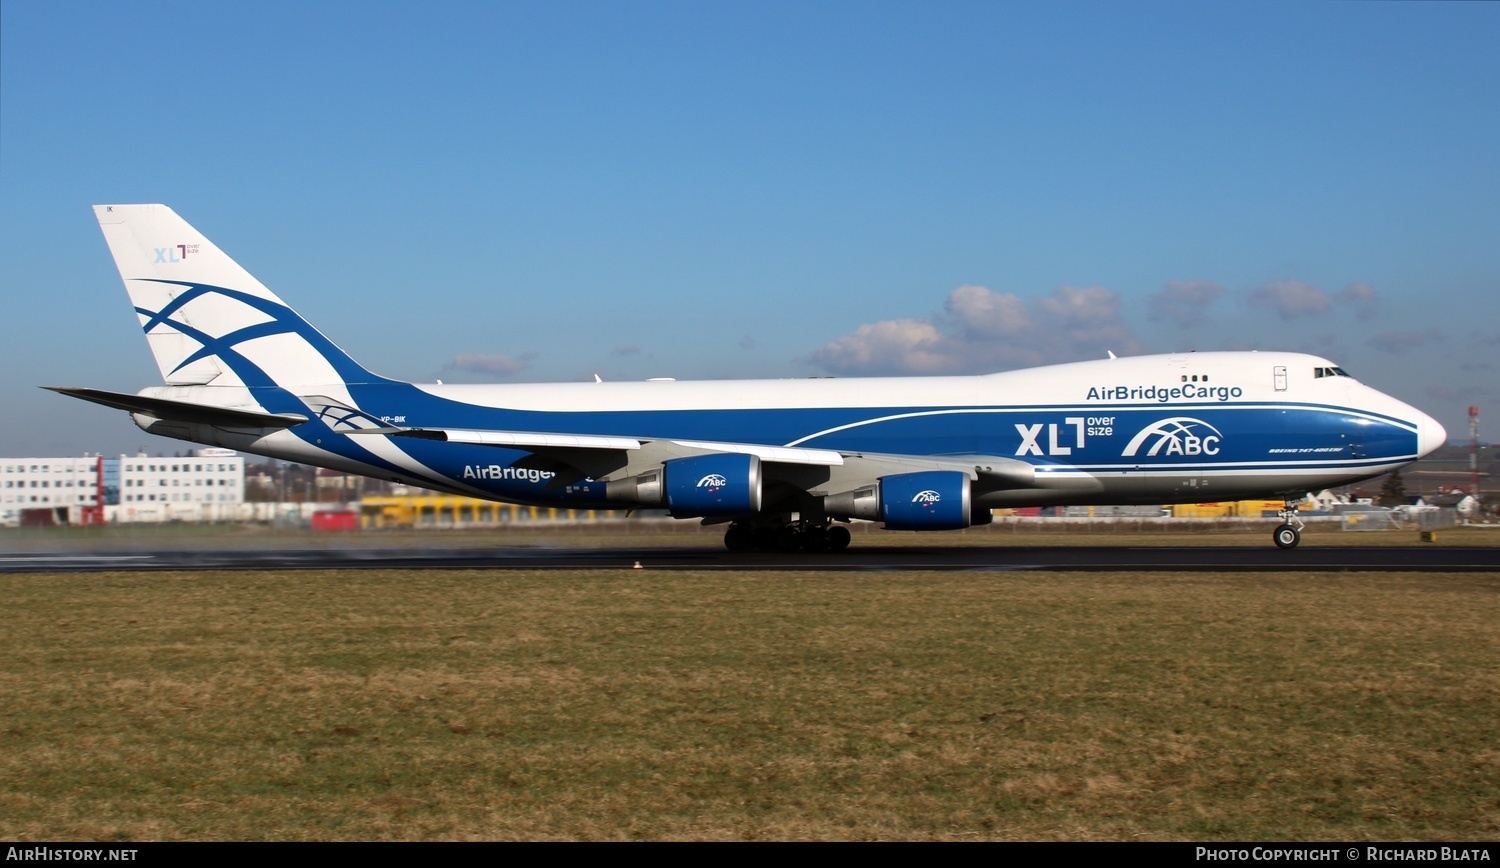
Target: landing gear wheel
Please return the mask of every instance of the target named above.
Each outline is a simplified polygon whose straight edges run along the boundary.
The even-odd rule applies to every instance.
[[[811,553],[823,552],[828,550],[828,539],[826,529],[819,527],[808,527],[801,532],[801,550]]]
[[[755,547],[755,533],[752,527],[741,524],[732,524],[725,533],[724,542],[728,551],[737,552],[749,551]]]
[[[833,552],[842,551],[850,545],[851,539],[851,534],[847,527],[840,525],[835,525],[827,529],[826,536],[826,547],[828,551]]]
[[[1295,548],[1300,543],[1300,531],[1291,524],[1283,524],[1276,527],[1273,533],[1274,541],[1278,548],[1285,549]]]

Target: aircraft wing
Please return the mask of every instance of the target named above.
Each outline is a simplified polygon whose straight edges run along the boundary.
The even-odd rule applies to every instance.
[[[871,479],[887,474],[938,469],[966,472],[980,490],[1003,490],[1035,487],[1035,467],[1013,458],[986,455],[914,456],[857,453],[823,449],[730,442],[661,439],[553,433],[379,426],[347,432],[511,448],[532,453],[536,460],[525,460],[520,464],[554,471],[573,470],[562,475],[570,481],[587,476],[599,479],[616,471],[632,472],[632,467],[654,465],[666,459],[709,454],[751,454],[767,464],[841,468],[843,477],[865,476]]]
[[[1036,468],[1032,465],[1013,458],[994,456],[971,456],[974,460],[976,476],[976,487],[984,491],[994,491],[1038,488],[1036,481]]]
[[[811,450],[799,447],[774,447],[770,445],[646,438],[621,438],[617,436],[571,435],[567,433],[513,432],[500,430],[429,429],[425,427],[387,427],[349,433],[378,433],[389,436],[400,436],[461,444],[483,445],[542,453],[561,450],[649,450],[670,447],[670,452],[682,454],[732,453],[759,457],[761,461],[789,465],[841,465],[844,455],[831,450]]]
[[[553,449],[639,450],[644,442],[634,438],[604,436],[481,430],[383,427],[349,432],[363,434],[383,434],[388,436],[407,437],[445,442],[502,447],[530,451]]]

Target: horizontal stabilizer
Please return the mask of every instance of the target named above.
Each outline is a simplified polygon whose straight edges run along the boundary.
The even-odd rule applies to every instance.
[[[234,427],[263,428],[288,428],[307,422],[309,417],[293,413],[275,414],[230,408],[86,388],[66,387],[42,387],[55,392],[106,406],[151,416],[164,420]]]

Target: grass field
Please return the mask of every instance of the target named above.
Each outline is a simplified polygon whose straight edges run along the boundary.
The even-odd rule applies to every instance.
[[[306,839],[669,839],[1496,840],[1500,828],[1500,574],[1216,574],[375,571],[0,575],[0,838],[11,840]]]

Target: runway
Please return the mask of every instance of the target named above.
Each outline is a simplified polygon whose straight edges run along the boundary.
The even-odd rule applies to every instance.
[[[1061,571],[1256,572],[1325,571],[1500,572],[1500,547],[1305,547],[1285,552],[1268,545],[1237,547],[902,546],[853,549],[835,554],[732,553],[720,547],[645,546],[613,549],[544,546],[477,548],[439,548],[196,549],[0,553],[0,573],[207,570],[487,569],[494,570],[630,569],[679,570],[862,571],[937,570],[1000,571]]]

